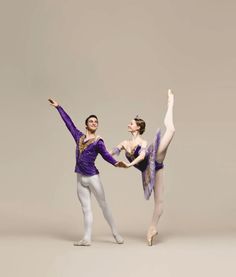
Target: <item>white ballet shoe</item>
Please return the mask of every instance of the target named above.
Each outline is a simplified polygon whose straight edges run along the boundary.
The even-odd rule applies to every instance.
[[[123,244],[124,242],[124,240],[122,236],[118,234],[115,235],[114,233],[113,236],[117,244]]]
[[[91,241],[84,239],[83,239],[79,241],[74,243],[74,246],[90,246],[91,245]]]

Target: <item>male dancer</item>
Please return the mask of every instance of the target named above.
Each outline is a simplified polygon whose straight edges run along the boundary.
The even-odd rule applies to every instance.
[[[103,159],[115,166],[120,166],[123,162],[117,162],[107,151],[102,138],[96,135],[96,131],[98,127],[98,120],[95,115],[91,115],[85,120],[86,130],[85,134],[78,130],[68,115],[60,105],[55,101],[51,99],[48,99],[52,106],[54,106],[58,111],[74,139],[76,144],[76,162],[75,171],[77,174],[77,193],[82,207],[84,218],[84,234],[83,239],[73,244],[76,246],[87,246],[91,245],[91,238],[93,217],[91,207],[91,191],[97,200],[110,227],[115,240],[119,244],[125,243],[123,239],[119,234],[116,227],[110,210],[105,199],[105,195],[101,181],[100,182],[99,172],[94,163],[98,153],[102,155]]]

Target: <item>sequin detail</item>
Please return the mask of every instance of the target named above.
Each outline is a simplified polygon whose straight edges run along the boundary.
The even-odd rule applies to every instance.
[[[78,148],[80,153],[82,153],[89,145],[93,143],[100,138],[99,136],[93,137],[95,138],[90,139],[85,142],[84,141],[84,140],[86,136],[84,135],[82,135],[79,140],[78,143]]]

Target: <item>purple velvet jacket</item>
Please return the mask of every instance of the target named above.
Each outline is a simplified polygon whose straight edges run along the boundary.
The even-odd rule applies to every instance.
[[[64,110],[61,106],[56,107],[62,118],[65,124],[72,135],[76,143],[76,159],[75,172],[87,176],[92,176],[100,173],[95,166],[95,161],[99,152],[104,160],[105,160],[113,165],[117,162],[109,153],[106,149],[104,142],[101,138],[89,140],[84,142],[85,135],[79,130],[76,127],[69,116]]]

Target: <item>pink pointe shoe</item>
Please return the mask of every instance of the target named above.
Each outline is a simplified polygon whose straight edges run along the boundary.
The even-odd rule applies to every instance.
[[[150,228],[149,229],[147,235],[147,240],[148,246],[152,246],[157,237],[158,233],[156,229],[157,228],[152,227]]]

